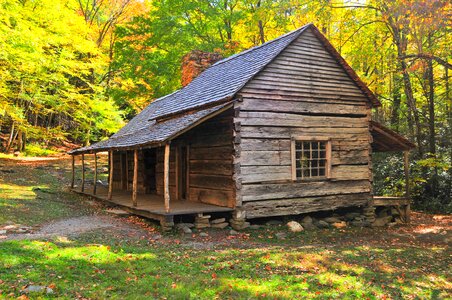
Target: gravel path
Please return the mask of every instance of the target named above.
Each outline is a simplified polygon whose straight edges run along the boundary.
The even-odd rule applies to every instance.
[[[142,234],[142,229],[135,227],[123,222],[112,216],[106,215],[99,216],[99,214],[79,217],[66,219],[52,222],[44,225],[36,232],[23,234],[12,234],[7,236],[7,238],[2,241],[11,240],[38,239],[62,236],[76,236],[86,232],[104,229],[111,229],[115,231],[136,234]]]

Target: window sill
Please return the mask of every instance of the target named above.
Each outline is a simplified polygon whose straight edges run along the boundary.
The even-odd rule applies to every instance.
[[[291,180],[294,182],[316,182],[327,181],[331,181],[331,178],[327,177],[320,177],[316,178],[309,178],[299,179]]]

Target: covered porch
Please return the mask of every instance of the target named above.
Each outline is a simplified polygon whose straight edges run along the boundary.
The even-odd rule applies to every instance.
[[[410,150],[414,149],[415,145],[407,139],[390,129],[376,122],[372,121],[371,123],[372,145],[372,152],[403,152],[404,191],[403,196],[381,195],[373,195],[372,205],[377,208],[384,207],[395,209],[405,223],[410,223],[410,206],[411,202],[410,193],[409,166],[409,154]]]
[[[72,152],[72,174],[71,189],[75,192],[106,201],[132,213],[160,221],[164,227],[172,227],[174,215],[201,215],[205,213],[224,212],[233,211],[235,205],[234,201],[232,174],[232,111],[229,104],[220,106],[183,115],[154,120],[142,120],[153,125],[139,129],[134,129],[133,133],[119,134],[107,140]],[[99,182],[99,172],[102,168],[108,176]],[[217,151],[211,151],[213,146]],[[102,165],[100,169],[99,161]]]

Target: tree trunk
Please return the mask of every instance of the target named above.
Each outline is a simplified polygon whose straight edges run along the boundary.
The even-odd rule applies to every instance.
[[[390,123],[393,129],[397,131],[399,130],[399,113],[401,101],[401,79],[397,74],[393,76],[393,85],[392,90],[393,102]]]
[[[410,114],[408,120],[410,122],[414,121],[414,132],[417,143],[419,153],[422,158],[423,154],[422,142],[421,131],[421,126],[419,117],[419,113],[416,106],[416,102],[413,93],[413,91],[407,65],[404,59],[399,58],[403,77],[404,86],[404,90],[407,100],[407,104],[409,108]]]
[[[12,122],[10,134],[5,150],[6,153],[9,152],[13,143],[14,134],[15,124],[13,123]]]

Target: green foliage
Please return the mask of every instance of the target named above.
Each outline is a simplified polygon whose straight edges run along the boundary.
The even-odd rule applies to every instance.
[[[105,98],[101,78],[108,65],[105,56],[91,39],[89,31],[84,19],[77,14],[76,1],[0,1],[0,79],[0,114],[1,118],[0,125],[7,126],[16,134],[26,136],[29,140],[40,141],[56,141],[68,138],[89,142],[116,131],[121,125],[121,114],[112,102]]]
[[[50,156],[55,155],[59,153],[59,151],[49,148],[46,146],[42,144],[28,144],[23,154],[26,156],[35,157],[39,157]]]

